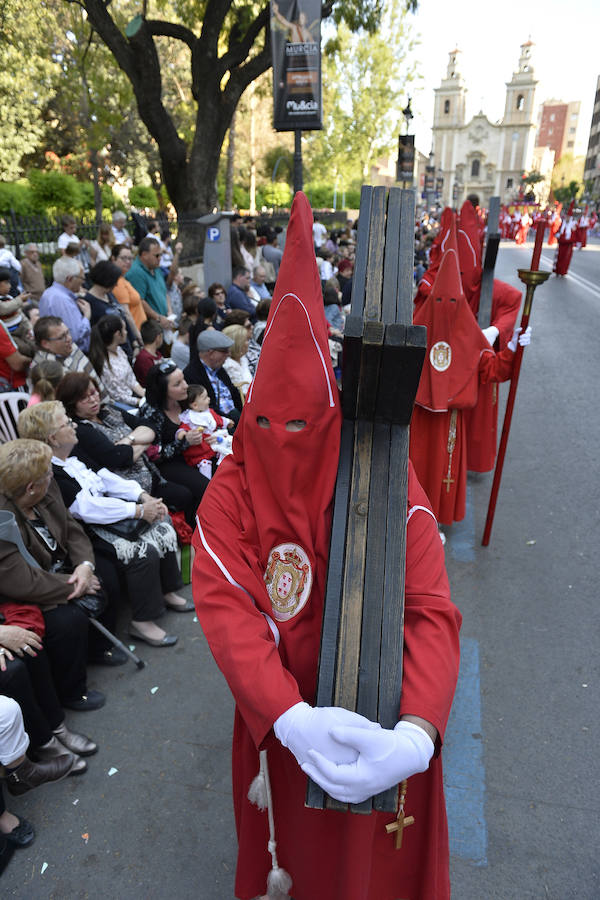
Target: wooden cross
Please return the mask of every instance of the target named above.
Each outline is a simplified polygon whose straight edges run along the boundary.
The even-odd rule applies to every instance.
[[[395,849],[401,849],[402,845],[404,828],[413,824],[415,820],[413,816],[405,816],[404,811],[400,809],[396,821],[386,825],[386,832],[389,834],[396,832]]]
[[[478,323],[481,328],[487,328],[491,323],[491,315],[493,292],[494,272],[500,239],[499,225],[500,197],[495,196],[490,198],[488,213],[486,253],[483,264],[478,315]]]
[[[402,668],[409,425],[427,344],[425,328],[412,325],[415,191],[362,186],[351,308],[344,331],[341,447],[335,494],[316,701],[318,706],[339,706],[359,713],[391,729],[397,723],[402,681]],[[397,787],[351,807],[352,812],[370,813],[373,809],[395,813],[398,807]],[[310,808],[346,810],[347,805],[326,796],[319,786],[309,781],[306,804]]]

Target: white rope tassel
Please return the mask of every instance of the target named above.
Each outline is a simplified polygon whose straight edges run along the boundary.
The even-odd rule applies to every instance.
[[[248,799],[261,810],[267,809],[269,825],[269,838],[268,847],[272,860],[272,868],[268,875],[267,882],[267,892],[266,897],[270,900],[290,900],[289,891],[292,885],[292,879],[286,871],[278,866],[276,851],[275,829],[271,788],[269,776],[266,749],[259,752],[260,764],[260,771],[251,784],[248,793]]]
[[[248,799],[252,804],[257,806],[263,812],[267,807],[268,800],[267,795],[267,790],[265,782],[265,777],[261,767],[259,772],[252,782],[248,791]]]

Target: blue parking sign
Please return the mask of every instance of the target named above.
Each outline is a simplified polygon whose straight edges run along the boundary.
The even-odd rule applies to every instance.
[[[219,242],[221,233],[220,230],[217,226],[211,226],[207,228],[207,240],[213,242]]]

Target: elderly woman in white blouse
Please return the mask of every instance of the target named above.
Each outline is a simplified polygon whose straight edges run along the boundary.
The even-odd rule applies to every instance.
[[[124,581],[132,609],[131,636],[154,646],[173,646],[178,638],[168,634],[154,621],[164,613],[166,607],[181,612],[194,610],[193,604],[177,594],[182,582],[175,554],[177,539],[163,501],[144,492],[137,482],[124,479],[105,468],[94,471],[71,453],[77,442],[76,427],[66,413],[62,402],[52,401],[38,404],[23,411],[19,416],[18,427],[20,436],[43,441],[51,447],[54,474],[66,506],[74,517],[87,524],[96,557],[96,565],[109,597],[120,595],[120,579]]]

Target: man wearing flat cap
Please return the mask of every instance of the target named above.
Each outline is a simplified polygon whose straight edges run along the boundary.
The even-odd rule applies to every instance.
[[[196,341],[198,353],[198,359],[192,358],[183,373],[188,384],[199,384],[204,386],[208,392],[210,400],[210,407],[221,416],[227,417],[237,423],[243,404],[241,394],[231,381],[223,366],[225,359],[229,356],[229,352],[233,342],[230,338],[215,329],[209,328],[199,334]]]

